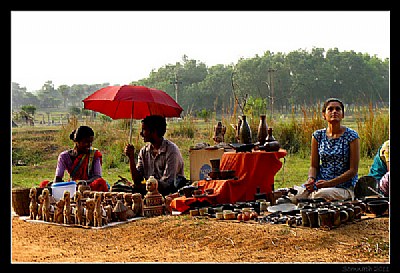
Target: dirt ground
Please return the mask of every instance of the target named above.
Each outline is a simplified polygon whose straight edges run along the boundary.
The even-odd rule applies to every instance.
[[[101,229],[69,227],[23,221],[17,214],[12,213],[11,220],[12,235],[11,240],[11,263],[179,263],[300,263],[304,264],[325,263],[356,263],[361,265],[365,263],[383,263],[380,272],[390,272],[386,270],[390,265],[389,216],[370,219],[364,219],[354,223],[346,223],[335,229],[327,230],[299,226],[291,227],[285,224],[258,223],[254,221],[240,222],[233,220],[218,220],[206,217],[192,217],[188,215],[170,216],[161,216],[141,219],[111,227]],[[341,265],[341,272],[346,269]]]

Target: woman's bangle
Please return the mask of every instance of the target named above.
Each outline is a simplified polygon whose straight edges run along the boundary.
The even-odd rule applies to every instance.
[[[315,182],[316,178],[312,176],[309,176],[308,179],[310,179],[310,178],[314,180]]]

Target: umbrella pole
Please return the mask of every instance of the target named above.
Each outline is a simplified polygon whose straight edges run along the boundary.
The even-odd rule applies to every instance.
[[[129,144],[133,143],[132,142],[132,128],[133,118],[131,118],[130,123],[130,127],[129,140]]]
[[[132,131],[133,115],[134,107],[134,103],[132,103],[131,115],[130,126],[129,142],[130,145],[132,142]]]

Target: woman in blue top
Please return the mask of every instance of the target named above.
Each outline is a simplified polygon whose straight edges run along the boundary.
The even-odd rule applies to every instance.
[[[338,99],[334,98],[330,98],[323,103],[322,114],[328,124],[327,128],[317,130],[312,134],[311,147],[311,163],[308,174],[308,179],[303,185],[304,191],[297,194],[295,199],[306,198],[323,198],[328,201],[354,199],[354,187],[358,179],[358,169],[360,157],[359,136],[355,130],[341,125],[341,122],[344,117],[344,104]]]

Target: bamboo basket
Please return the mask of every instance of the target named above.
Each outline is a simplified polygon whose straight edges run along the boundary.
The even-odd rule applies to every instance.
[[[30,200],[29,196],[30,188],[16,188],[12,189],[12,205],[14,212],[20,216],[29,216],[30,212],[29,209]]]

